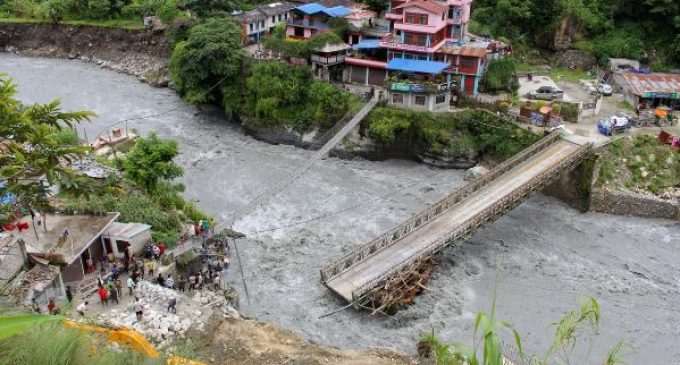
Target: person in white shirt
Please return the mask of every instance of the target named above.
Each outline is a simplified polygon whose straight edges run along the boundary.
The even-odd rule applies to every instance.
[[[79,316],[84,317],[87,309],[88,303],[89,305],[88,301],[85,301],[81,303],[76,307],[76,311],[81,315]]]

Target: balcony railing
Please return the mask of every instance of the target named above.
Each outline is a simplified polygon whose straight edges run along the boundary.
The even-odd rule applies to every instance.
[[[445,83],[421,82],[407,81],[387,81],[387,86],[390,91],[404,92],[419,93],[438,93],[446,91],[450,89],[449,85]]]
[[[396,38],[392,35],[387,35],[381,39],[379,43],[380,47],[387,48],[403,50],[412,51],[427,52],[429,47],[424,46],[407,44],[401,42],[401,40]]]
[[[311,61],[320,64],[332,66],[330,65],[336,65],[344,62],[345,60],[345,55],[343,54],[327,56],[313,54],[311,57]]]

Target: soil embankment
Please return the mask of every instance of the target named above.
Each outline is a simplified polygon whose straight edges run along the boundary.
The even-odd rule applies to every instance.
[[[0,23],[0,50],[30,56],[76,59],[97,64],[104,68],[135,76],[140,80],[155,86],[168,86],[168,63],[170,52],[169,43],[163,32],[148,30],[134,30],[88,26],[78,26],[54,24],[20,24]]]

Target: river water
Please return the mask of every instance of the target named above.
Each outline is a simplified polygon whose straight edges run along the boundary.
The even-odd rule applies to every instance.
[[[382,162],[330,159],[319,162],[273,199],[252,209],[246,208],[256,197],[287,180],[313,155],[310,151],[261,143],[241,134],[239,127],[184,103],[170,89],[155,89],[129,77],[76,61],[26,58],[0,53],[0,73],[7,73],[18,82],[20,99],[27,103],[61,99],[64,109],[88,109],[99,115],[80,130],[91,139],[119,120],[144,116],[148,118],[128,121],[128,126],[146,134],[152,131],[180,142],[186,195],[210,213],[249,235],[239,245],[250,301],[246,301],[236,263],[230,269],[229,280],[241,290],[241,310],[256,319],[275,322],[315,342],[344,348],[387,347],[413,354],[418,336],[433,329],[445,340],[470,342],[475,312],[489,310],[495,290],[499,318],[512,322],[522,335],[530,353],[542,353],[552,343],[552,323],[586,296],[595,296],[601,304],[602,320],[600,333],[592,343],[581,343],[577,364],[600,364],[607,349],[622,339],[629,345],[625,358],[629,364],[680,364],[680,226],[677,222],[581,213],[554,199],[538,195],[460,245],[444,250],[427,292],[416,299],[416,304],[389,318],[346,310],[319,320],[319,316],[344,306],[319,283],[319,269],[324,263],[400,222],[463,183],[461,171],[434,169],[411,162],[394,160]]]

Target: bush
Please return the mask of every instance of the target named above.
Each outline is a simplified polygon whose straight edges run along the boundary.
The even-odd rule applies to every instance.
[[[63,128],[53,134],[53,136],[59,144],[64,145],[79,145],[79,140],[78,135],[74,129],[67,128]]]
[[[108,0],[87,0],[87,8],[85,13],[88,18],[100,20],[109,18],[112,16],[111,11],[111,2]]]
[[[46,0],[42,5],[43,17],[49,19],[54,23],[58,23],[63,20],[67,12],[68,8],[68,4],[63,0]]]
[[[373,110],[366,119],[368,135],[378,142],[389,146],[398,143],[406,143],[411,151],[421,151],[454,156],[473,158],[481,154],[497,159],[505,159],[517,153],[539,139],[540,137],[500,118],[493,114],[485,111],[467,111],[456,113],[440,113],[418,112],[400,109],[381,107]]]
[[[519,84],[516,75],[516,62],[508,57],[497,60],[492,60],[489,64],[482,81],[482,86],[486,92],[496,92],[501,91],[516,92],[519,88]]]
[[[316,81],[312,79],[311,71],[307,67],[293,66],[279,62],[264,62],[254,65],[245,83],[244,104],[244,114],[252,118],[252,122],[258,125],[271,127],[282,126],[291,127],[298,131],[303,132],[313,127],[329,128],[349,110],[355,99],[348,93],[338,89],[327,83]]]

